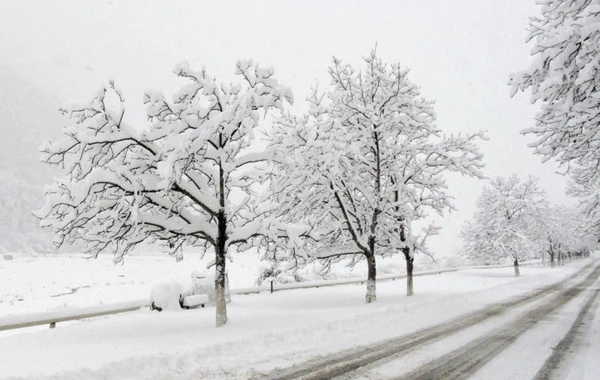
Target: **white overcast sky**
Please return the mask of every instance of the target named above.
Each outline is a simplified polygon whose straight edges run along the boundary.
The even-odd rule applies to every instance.
[[[487,130],[491,141],[481,145],[486,157],[486,176],[536,174],[553,201],[563,201],[565,178],[555,174],[555,166],[542,163],[526,146],[528,139],[519,135],[519,130],[532,125],[536,108],[529,104],[529,94],[509,98],[508,73],[525,69],[530,60],[529,47],[525,43],[528,17],[539,13],[534,0],[454,0],[336,1],[147,1],[141,0],[5,1],[0,12],[0,63],[35,85],[65,101],[86,100],[111,77],[123,91],[131,108],[141,110],[142,91],[170,89],[175,84],[172,70],[177,62],[188,61],[192,67],[205,67],[216,76],[232,78],[235,60],[248,58],[273,67],[280,81],[293,89],[297,107],[304,110],[304,100],[311,86],[318,80],[322,89],[328,86],[327,67],[333,55],[357,65],[376,43],[379,54],[386,62],[398,62],[411,69],[410,79],[420,86],[425,97],[436,101],[437,124],[447,132]],[[481,184],[473,180],[453,178],[449,182],[459,211],[434,220],[445,228],[443,234],[432,241],[432,248],[441,256],[458,249],[461,243],[457,236],[463,221],[471,215]]]

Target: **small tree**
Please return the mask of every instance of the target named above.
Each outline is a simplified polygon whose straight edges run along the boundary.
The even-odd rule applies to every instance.
[[[404,253],[411,276],[416,238],[410,234],[410,223],[425,216],[428,209],[441,212],[452,207],[442,173],[453,171],[472,176],[480,176],[481,156],[475,142],[482,134],[443,136],[436,126],[432,103],[422,98],[418,88],[408,80],[408,71],[398,64],[385,65],[373,50],[365,59],[366,69],[359,71],[335,58],[329,70],[333,88],[321,95],[316,88],[309,96],[309,113],[300,118],[287,114],[278,120],[272,145],[280,154],[280,163],[276,169],[283,174],[273,183],[284,220],[307,226],[304,232],[313,238],[300,240],[300,248],[290,252],[306,257],[336,261],[351,256],[351,266],[364,259],[367,263],[367,302],[376,301],[376,257]],[[408,295],[412,294],[412,277],[409,278]]]
[[[532,135],[536,138],[529,146],[546,161],[553,158],[570,173],[576,188],[573,193],[577,195],[586,195],[581,199],[586,202],[590,213],[600,214],[598,193],[600,186],[600,14],[597,1],[583,0],[540,0],[541,14],[530,21],[529,41],[533,42],[532,54],[535,58],[525,71],[513,74],[510,79],[513,95],[519,90],[524,91],[531,88],[531,101],[541,103],[541,111],[537,114],[535,126],[521,132],[527,135]]]
[[[54,229],[57,245],[83,241],[87,253],[96,256],[102,252],[114,253],[117,261],[141,242],[159,242],[180,259],[183,246],[191,246],[214,252],[216,303],[216,326],[227,323],[225,296],[226,255],[230,246],[246,242],[252,237],[265,232],[269,225],[253,187],[266,179],[266,165],[260,165],[269,157],[263,152],[253,151],[254,131],[259,122],[259,113],[283,107],[285,100],[291,101],[290,93],[273,78],[273,71],[249,62],[237,62],[236,72],[242,79],[241,84],[220,84],[203,70],[196,72],[183,65],[176,69],[177,76],[188,81],[171,103],[159,94],[149,93],[144,96],[150,126],[138,131],[124,122],[125,99],[112,83],[101,91],[89,103],[63,111],[69,118],[69,124],[64,128],[65,140],[43,146],[43,161],[66,168],[67,177],[57,180],[47,191],[47,203],[38,213],[43,225]]]
[[[413,271],[414,271],[414,261],[416,253],[419,252],[428,256],[435,262],[434,256],[432,251],[430,251],[426,244],[426,240],[431,236],[437,235],[441,227],[430,225],[424,228],[421,233],[415,234],[407,228],[405,223],[402,223],[400,230],[400,241],[403,242],[404,246],[401,250],[405,260],[407,276],[407,288],[406,295],[410,296],[414,295]]]
[[[477,200],[477,208],[472,221],[465,223],[461,232],[464,243],[464,255],[470,259],[488,264],[499,262],[501,258],[509,257],[513,259],[515,277],[520,275],[519,264],[520,259],[531,257],[540,247],[541,242],[540,237],[542,231],[546,231],[545,218],[547,207],[544,193],[539,187],[536,179],[532,178],[522,181],[514,175],[508,178],[496,177],[489,186],[485,187]]]

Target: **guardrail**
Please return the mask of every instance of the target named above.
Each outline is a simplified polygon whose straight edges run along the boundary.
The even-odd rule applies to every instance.
[[[355,284],[365,284],[367,280],[354,278],[350,279],[314,281],[301,283],[278,284],[274,286],[276,284],[271,283],[270,287],[264,287],[246,288],[241,292],[230,291],[233,294],[245,294],[258,293],[261,291],[270,291],[271,293],[279,291],[287,290],[324,287]],[[513,267],[513,264],[501,265],[473,266],[454,268],[414,272],[412,277],[415,277],[453,272],[472,269],[483,269],[506,268]],[[392,281],[407,278],[406,272],[399,274],[377,276],[377,282]],[[533,262],[526,262],[518,264],[521,266],[531,266],[541,264],[539,261]]]
[[[90,318],[133,311],[150,305],[150,301],[147,298],[142,300],[138,300],[90,307],[65,309],[61,310],[38,313],[34,314],[18,315],[0,318],[0,331],[14,329],[44,325],[49,325],[51,329],[55,327],[56,323]]]
[[[31,314],[10,316],[0,318],[0,331],[46,325],[53,329],[57,323],[135,311],[150,306],[149,298],[132,301],[81,308],[75,308]],[[255,294],[266,291],[273,292],[297,289],[316,288],[365,283],[366,279],[343,279],[339,280],[333,280],[315,281],[303,283],[277,284],[276,288],[274,282],[267,286],[231,289],[230,293],[240,295]],[[513,267],[510,265],[476,266],[416,272],[412,273],[414,277],[446,273],[472,269],[488,269]],[[378,277],[377,282],[393,281],[406,278],[406,273],[391,275],[385,275]],[[529,262],[519,264],[524,266],[540,264],[537,262]]]

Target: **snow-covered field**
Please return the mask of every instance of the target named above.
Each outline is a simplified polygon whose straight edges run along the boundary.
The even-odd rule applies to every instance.
[[[210,258],[208,254],[203,260],[198,254],[186,253],[183,260],[178,262],[170,255],[158,253],[141,253],[128,255],[123,263],[115,264],[110,255],[102,255],[95,259],[88,259],[83,255],[70,254],[52,255],[36,255],[14,254],[12,260],[6,260],[0,255],[0,276],[2,283],[0,290],[0,317],[23,314],[60,310],[66,308],[93,306],[141,299],[149,297],[151,288],[154,284],[173,281],[186,283],[194,271],[206,271],[206,265]],[[257,278],[260,264],[256,253],[233,254],[233,260],[227,264],[231,289],[253,287]],[[366,271],[364,264],[358,264],[355,268],[350,268],[340,265],[332,270],[330,278],[364,278]],[[378,268],[379,275],[405,273],[403,259],[396,257],[379,263]],[[301,272],[305,280],[318,279],[311,267],[306,267]],[[417,264],[417,270],[426,270],[430,267],[425,264]]]
[[[56,329],[41,328],[28,332],[0,336],[0,379],[12,377],[70,379],[149,379],[250,378],[270,369],[286,366],[356,345],[363,345],[414,331],[564,278],[588,264],[590,260],[581,260],[559,268],[523,267],[521,278],[513,278],[511,268],[463,271],[415,278],[416,297],[404,297],[405,285],[403,281],[378,283],[378,301],[370,306],[364,303],[365,285],[351,285],[248,295],[234,295],[229,308],[229,323],[223,328],[214,328],[214,312],[213,308],[158,313],[145,310],[68,324],[58,324]],[[186,275],[196,268],[173,263],[171,269],[159,256],[131,257],[124,267],[113,268],[109,261],[73,261],[55,276],[42,276],[45,280],[34,281],[19,268],[19,257],[10,262],[2,262],[2,275],[12,272],[6,266],[12,264],[14,275],[7,283],[12,290],[20,290],[23,301],[8,301],[2,296],[3,305],[13,305],[13,311],[40,310],[50,306],[41,294],[45,281],[54,283],[52,291],[60,284],[65,291],[76,286],[90,285],[71,294],[53,298],[63,299],[50,307],[91,305],[148,296],[146,274],[153,278]],[[230,265],[232,287],[252,285],[241,281],[244,276],[243,265]],[[50,259],[32,259],[26,266],[31,273],[42,273]],[[25,276],[33,282],[24,288]],[[253,281],[253,275],[246,273],[246,281]],[[160,263],[166,266],[159,269],[153,267]],[[28,306],[15,306],[20,302]]]
[[[0,317],[19,314],[58,310],[66,308],[81,307],[135,300],[149,297],[152,284],[176,280],[182,282],[189,280],[192,271],[205,270],[208,258],[200,260],[198,254],[186,254],[183,261],[177,262],[173,257],[161,253],[128,255],[123,264],[114,264],[112,258],[106,254],[95,259],[87,259],[82,255],[69,254],[57,255],[26,255],[14,254],[12,260],[3,260],[0,255],[0,276],[2,283],[0,290]],[[252,286],[256,278],[257,255],[240,255],[235,257],[229,268],[231,285],[235,288]]]

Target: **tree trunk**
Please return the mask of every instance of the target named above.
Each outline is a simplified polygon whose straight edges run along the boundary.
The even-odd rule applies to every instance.
[[[521,276],[520,275],[520,271],[518,261],[518,257],[517,259],[515,256],[513,265],[514,267],[514,273],[515,277]]]
[[[407,281],[406,295],[410,296],[414,295],[413,280],[414,257],[411,254],[411,248],[407,246],[401,249],[402,253],[403,252],[406,263],[407,277],[406,275]],[[400,238],[401,242],[405,243],[407,242],[406,229],[405,231],[404,218],[399,221],[400,224],[399,229]],[[396,201],[398,201],[398,195],[396,192]]]
[[[219,164],[219,201],[220,209],[217,216],[217,224],[218,228],[217,245],[215,249],[216,260],[215,261],[216,266],[215,287],[216,327],[220,327],[226,324],[228,319],[227,316],[226,297],[225,293],[226,285],[226,264],[227,218],[225,212],[225,183],[226,179],[225,172],[220,161]],[[223,138],[219,134],[219,146],[223,146]]]
[[[550,259],[550,265],[551,267],[555,267],[556,266],[555,257],[554,253],[549,253]]]
[[[373,250],[365,255],[367,259],[368,271],[367,287],[366,302],[369,303],[376,301],[376,263],[374,254]]]
[[[216,318],[216,328],[226,324],[227,320],[226,295],[225,296],[226,282],[226,253],[225,249],[226,235],[226,228],[224,211],[221,211],[218,216],[218,238],[216,250],[216,259],[215,294]]]
[[[411,257],[409,248],[408,248],[403,249],[403,250],[406,262],[407,280],[406,296],[410,296],[414,295],[413,280],[414,257]]]
[[[217,274],[215,280],[215,292],[216,300],[215,298],[216,312],[216,327],[222,326],[226,324],[228,319],[227,314],[226,301],[225,288],[226,290],[225,279],[226,279],[225,272],[225,264],[226,260],[217,260],[221,263],[216,265],[216,270]]]

